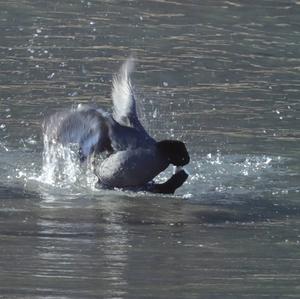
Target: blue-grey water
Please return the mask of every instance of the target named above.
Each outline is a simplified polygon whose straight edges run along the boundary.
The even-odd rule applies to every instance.
[[[9,0],[0,2],[0,298],[179,298],[223,298],[300,298],[300,75],[300,2],[295,0],[212,1],[147,0],[139,1],[71,0],[59,1]],[[93,176],[85,170],[67,168],[67,176],[56,182],[43,163],[43,147],[41,123],[45,116],[66,107],[92,102],[109,110],[112,75],[130,54],[137,58],[137,67],[133,80],[139,100],[142,121],[156,139],[175,138],[185,141],[193,158],[187,168],[190,173],[188,182],[172,196],[154,195],[116,191],[102,191],[93,189]],[[168,178],[170,170],[159,179]]]

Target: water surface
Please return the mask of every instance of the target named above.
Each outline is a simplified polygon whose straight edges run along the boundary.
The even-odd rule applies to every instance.
[[[0,296],[4,298],[241,298],[298,298],[300,294],[300,245],[299,162],[300,34],[300,7],[297,1],[179,1],[150,0],[146,1],[68,1],[58,2],[22,0],[0,2],[0,286]],[[77,180],[60,185],[50,185],[43,175],[43,148],[41,124],[45,116],[72,105],[93,102],[109,111],[112,75],[131,53],[137,57],[137,68],[133,80],[140,103],[141,120],[156,139],[177,138],[186,142],[193,158],[187,169],[191,174],[187,183],[172,196],[164,196],[116,191],[101,191],[93,189],[93,177],[82,172]],[[169,169],[159,180],[167,178],[171,173]]]

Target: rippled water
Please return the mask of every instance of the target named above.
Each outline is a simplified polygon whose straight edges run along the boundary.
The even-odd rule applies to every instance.
[[[137,1],[42,1],[22,0],[0,2],[0,298],[249,298],[298,298],[300,294],[300,200],[299,120],[300,76],[300,1],[169,1],[159,0]],[[172,197],[127,192],[93,190],[93,176],[81,169],[70,169],[74,172],[64,184],[50,184],[42,165],[43,153],[41,122],[46,115],[78,103],[93,102],[110,110],[110,92],[112,75],[131,53],[139,60],[133,80],[139,97],[143,122],[156,139],[177,138],[185,141],[191,153],[192,160],[188,168],[190,175],[188,182]],[[159,178],[164,179],[170,175],[171,169]]]

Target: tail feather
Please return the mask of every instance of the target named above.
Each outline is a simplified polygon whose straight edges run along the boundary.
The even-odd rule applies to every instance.
[[[119,73],[114,76],[113,81],[112,95],[113,107],[113,116],[116,121],[121,124],[128,126],[133,126],[132,121],[133,119],[137,119],[136,106],[133,90],[131,83],[130,76],[134,69],[134,60],[131,56],[121,67]]]

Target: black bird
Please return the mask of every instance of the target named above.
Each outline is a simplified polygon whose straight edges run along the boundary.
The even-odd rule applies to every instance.
[[[184,142],[174,140],[164,140],[158,142],[150,136],[140,122],[136,110],[136,101],[130,79],[130,75],[134,68],[133,58],[129,58],[122,66],[118,74],[114,76],[112,91],[113,112],[111,114],[90,106],[79,105],[77,108],[56,113],[46,120],[43,125],[45,141],[50,143],[75,144],[79,145],[79,156],[82,161],[94,153],[108,152],[107,156],[100,164],[95,166],[95,173],[98,178],[98,186],[105,188],[121,188],[130,189],[135,188],[157,193],[174,193],[176,189],[182,185],[189,175],[180,167],[189,163],[190,158]],[[178,170],[166,183],[156,184],[151,181],[171,164],[177,166]]]

